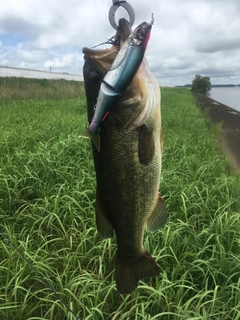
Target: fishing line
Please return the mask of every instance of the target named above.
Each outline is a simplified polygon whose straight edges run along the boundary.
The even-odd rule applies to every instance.
[[[155,0],[152,0],[150,5],[149,6],[149,10],[151,13],[153,15],[156,8],[156,4]]]
[[[42,281],[46,288],[50,289],[50,290],[54,295],[56,299],[60,301],[65,308],[73,315],[76,320],[80,320],[70,307],[67,304],[56,291],[52,285],[49,282],[33,265],[24,255],[14,244],[10,239],[10,238],[3,229],[2,229],[0,233],[3,237],[3,239],[7,245],[10,244],[18,254],[27,264],[34,272],[40,279]]]
[[[101,14],[104,2],[106,1],[104,0],[102,0],[102,2],[99,9],[97,11],[98,13],[94,24],[93,29],[92,35],[90,39],[90,41],[92,44],[94,39],[92,38],[94,37],[96,32],[95,33],[97,25],[97,24],[99,20],[99,18]]]

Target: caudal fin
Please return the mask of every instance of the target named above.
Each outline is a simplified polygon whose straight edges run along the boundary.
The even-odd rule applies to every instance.
[[[116,283],[118,292],[122,294],[129,294],[137,288],[139,280],[146,278],[158,276],[160,271],[158,266],[155,261],[146,250],[145,253],[141,255],[138,259],[124,261],[117,258],[116,271]]]

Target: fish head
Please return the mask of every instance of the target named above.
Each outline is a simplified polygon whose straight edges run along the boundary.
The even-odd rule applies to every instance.
[[[85,61],[83,69],[84,80],[86,96],[87,100],[88,118],[89,124],[94,116],[96,102],[101,84],[103,79],[110,68],[118,53],[118,49],[114,44],[112,46],[106,49],[92,49],[84,47],[82,51],[83,52]],[[120,19],[118,29],[116,33],[116,37],[120,39],[120,47],[124,43],[131,33],[131,27],[129,23],[126,19]]]
[[[118,28],[116,34],[112,39],[114,38],[114,40],[110,40],[105,44],[110,43],[114,44],[109,48],[103,49],[92,49],[84,47],[82,51],[84,54],[85,64],[89,64],[89,59],[96,62],[100,66],[96,65],[96,69],[95,72],[97,72],[101,75],[100,78],[103,78],[109,69],[116,57],[120,48],[125,42],[128,38],[132,31],[131,32],[131,27],[129,23],[126,19],[120,19],[119,22]]]
[[[159,86],[157,82],[153,77],[149,69],[145,57],[134,78],[112,107],[106,121],[104,121],[105,125],[119,126],[121,127],[134,129],[139,126],[147,120],[157,107],[159,108],[160,99],[159,92]],[[100,50],[85,48],[83,50],[85,60],[84,69],[83,69],[88,111],[88,120],[91,125],[91,131],[94,131],[94,128],[98,126],[98,123],[92,122],[96,108],[96,103],[102,81],[118,54],[118,49],[114,46],[107,49]],[[141,52],[145,50],[149,40],[152,25],[146,22],[141,23],[132,33],[127,19],[121,19],[119,22],[119,28],[116,35],[121,37],[121,47],[127,43],[133,46],[138,47]]]

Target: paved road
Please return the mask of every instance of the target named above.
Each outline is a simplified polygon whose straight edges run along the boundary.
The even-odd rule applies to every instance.
[[[83,81],[83,76],[79,75],[74,75],[66,73],[53,72],[36,70],[30,69],[16,68],[12,67],[0,66],[0,77],[22,77],[27,78],[48,79],[63,79],[68,80]]]
[[[222,122],[222,127],[221,131],[223,133],[220,138],[220,142],[223,148],[230,160],[233,164],[234,168],[240,173],[240,112],[203,95],[195,94],[195,96],[200,105],[200,106],[203,111],[208,110],[209,117],[214,124]]]

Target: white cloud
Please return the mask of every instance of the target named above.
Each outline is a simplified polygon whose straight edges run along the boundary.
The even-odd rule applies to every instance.
[[[135,25],[143,21],[150,21],[153,11],[155,20],[146,54],[151,67],[158,79],[160,84],[170,84],[174,85],[190,83],[196,73],[210,76],[213,83],[231,82],[240,83],[240,59],[238,54],[240,47],[240,0],[220,0],[216,1],[200,0],[163,0],[159,1],[151,0],[143,2],[136,0],[128,0],[135,11],[136,18]],[[50,66],[57,71],[81,74],[84,61],[81,50],[86,46],[91,47],[104,41],[112,36],[115,32],[110,25],[108,19],[108,11],[113,1],[101,0],[97,1],[85,0],[50,0],[46,1],[38,0],[2,0],[0,14],[0,65],[21,66],[43,70],[47,70]],[[128,16],[125,10],[118,10],[116,14],[117,18]],[[6,42],[7,37],[11,38],[11,43]]]

